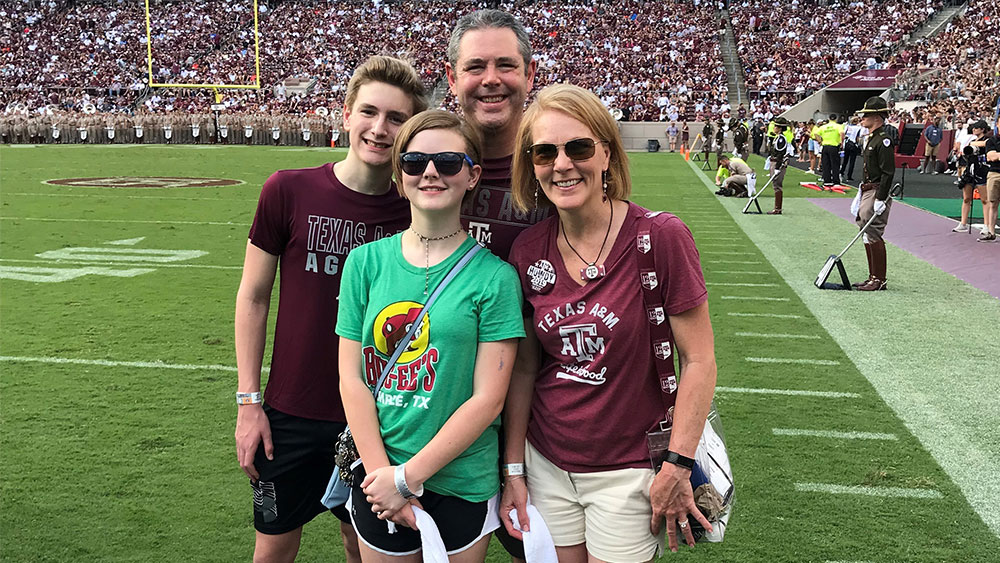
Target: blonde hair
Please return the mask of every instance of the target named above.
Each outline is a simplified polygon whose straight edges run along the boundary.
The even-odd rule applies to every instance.
[[[380,82],[399,88],[409,96],[412,102],[414,115],[428,108],[425,88],[413,66],[408,62],[394,57],[379,55],[370,57],[356,69],[348,83],[345,98],[345,106],[352,110],[360,89],[365,84],[373,82]]]
[[[398,132],[393,147],[391,157],[398,192],[405,197],[402,180],[403,176],[401,161],[401,155],[415,136],[422,131],[436,129],[452,130],[458,133],[465,141],[465,151],[475,164],[482,165],[482,139],[479,131],[468,122],[457,115],[446,111],[433,109],[423,111],[406,121]],[[466,193],[465,198],[471,197],[473,190]]]
[[[606,175],[608,197],[614,200],[625,200],[631,195],[631,180],[628,168],[628,160],[617,125],[598,97],[588,90],[571,84],[554,84],[541,90],[525,113],[517,133],[512,168],[512,192],[514,204],[520,211],[527,211],[535,206],[535,190],[537,181],[531,159],[527,152],[534,143],[532,136],[532,126],[544,111],[559,111],[579,121],[588,127],[599,140],[606,141],[610,152],[609,165]],[[537,206],[552,205],[539,189]]]

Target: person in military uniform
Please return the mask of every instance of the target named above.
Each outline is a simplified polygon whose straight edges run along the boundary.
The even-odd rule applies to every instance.
[[[710,120],[706,120],[701,134],[702,136],[702,149],[704,160],[709,161],[711,151],[714,137],[714,129]]]
[[[871,131],[863,155],[863,175],[859,190],[850,209],[855,216],[857,225],[861,228],[875,215],[875,219],[864,232],[863,236],[869,267],[869,279],[853,285],[859,290],[865,291],[885,290],[887,286],[886,275],[887,268],[885,243],[883,237],[892,202],[888,197],[893,184],[895,167],[895,149],[893,139],[887,135],[885,125],[888,115],[888,106],[883,98],[875,96],[868,99],[862,109],[858,112],[861,117],[861,125]]]
[[[790,145],[784,132],[791,126],[785,117],[778,117],[771,122],[775,135],[768,147],[768,155],[772,178],[771,182],[774,192],[774,209],[768,212],[769,215],[782,215],[783,189],[783,181],[788,163]]]
[[[725,146],[725,136],[728,129],[721,117],[716,123],[715,142],[715,150],[717,159],[716,163],[721,165],[721,160]]]
[[[749,146],[750,132],[745,122],[735,118],[730,119],[729,126],[733,132],[734,148],[734,153],[745,161],[749,156]]]

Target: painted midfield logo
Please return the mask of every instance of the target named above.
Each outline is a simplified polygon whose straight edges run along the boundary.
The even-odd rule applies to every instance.
[[[71,178],[47,180],[46,184],[80,187],[141,188],[191,188],[228,186],[242,184],[243,181],[231,179],[215,178],[171,177],[154,177],[121,176],[113,177]]]

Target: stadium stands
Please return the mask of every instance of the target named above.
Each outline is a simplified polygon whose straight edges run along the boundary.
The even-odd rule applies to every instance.
[[[801,97],[861,68],[893,64],[907,67],[900,80],[912,98],[926,99],[942,112],[984,114],[997,85],[998,54],[987,42],[1000,31],[1000,15],[995,4],[971,0],[968,12],[935,38],[905,45],[906,37],[940,8],[942,0],[924,0],[908,5],[901,0],[860,0],[819,4],[816,0],[790,0],[777,9],[763,0],[745,0],[729,8],[750,96],[745,116],[767,118],[781,113]],[[727,79],[720,49],[721,22],[715,4],[701,0],[613,0],[594,4],[520,0],[501,6],[517,15],[531,31],[538,67],[536,89],[553,82],[570,81],[594,90],[610,108],[622,109],[625,121],[666,121],[714,119],[729,109]],[[139,2],[67,0],[23,0],[0,4],[0,108],[23,119],[44,114],[46,106],[71,122],[84,110],[138,116],[178,112],[204,115],[213,99],[202,90],[148,87],[144,9]],[[335,107],[342,104],[342,92],[353,69],[371,53],[389,53],[412,60],[429,88],[435,88],[444,108],[458,107],[445,87],[443,59],[449,33],[458,15],[486,6],[488,2],[435,0],[379,4],[366,0],[287,0],[260,3],[260,90],[222,90],[228,112],[235,120],[305,114],[320,106]],[[254,62],[253,15],[249,2],[152,1],[152,75],[155,83],[254,85],[258,78]]]
[[[853,0],[849,2],[820,3],[815,0],[792,0],[775,10],[773,1],[745,0],[729,8],[737,37],[739,53],[744,64],[747,86],[750,91],[810,93],[863,68],[873,68],[885,64],[904,37],[929,18],[941,5],[941,0],[923,0],[916,2],[905,2],[901,0]]]

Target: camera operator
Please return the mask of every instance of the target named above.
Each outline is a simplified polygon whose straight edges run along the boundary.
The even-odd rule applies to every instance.
[[[984,228],[987,232],[980,237],[979,242],[992,242],[996,240],[995,232],[998,215],[998,205],[1000,205],[1000,138],[994,135],[987,138],[979,152],[988,164],[989,168],[985,185],[985,189],[980,189],[980,195],[984,209]],[[1000,127],[1000,116],[993,125]]]
[[[959,159],[959,166],[960,174],[958,184],[963,193],[960,224],[953,228],[953,232],[969,232],[971,228],[970,216],[971,212],[974,192],[975,188],[980,188],[980,196],[984,205],[984,217],[986,206],[985,186],[987,179],[987,166],[980,161],[979,151],[985,146],[986,134],[988,126],[985,121],[979,120],[968,127],[968,137],[961,148],[962,154]]]

